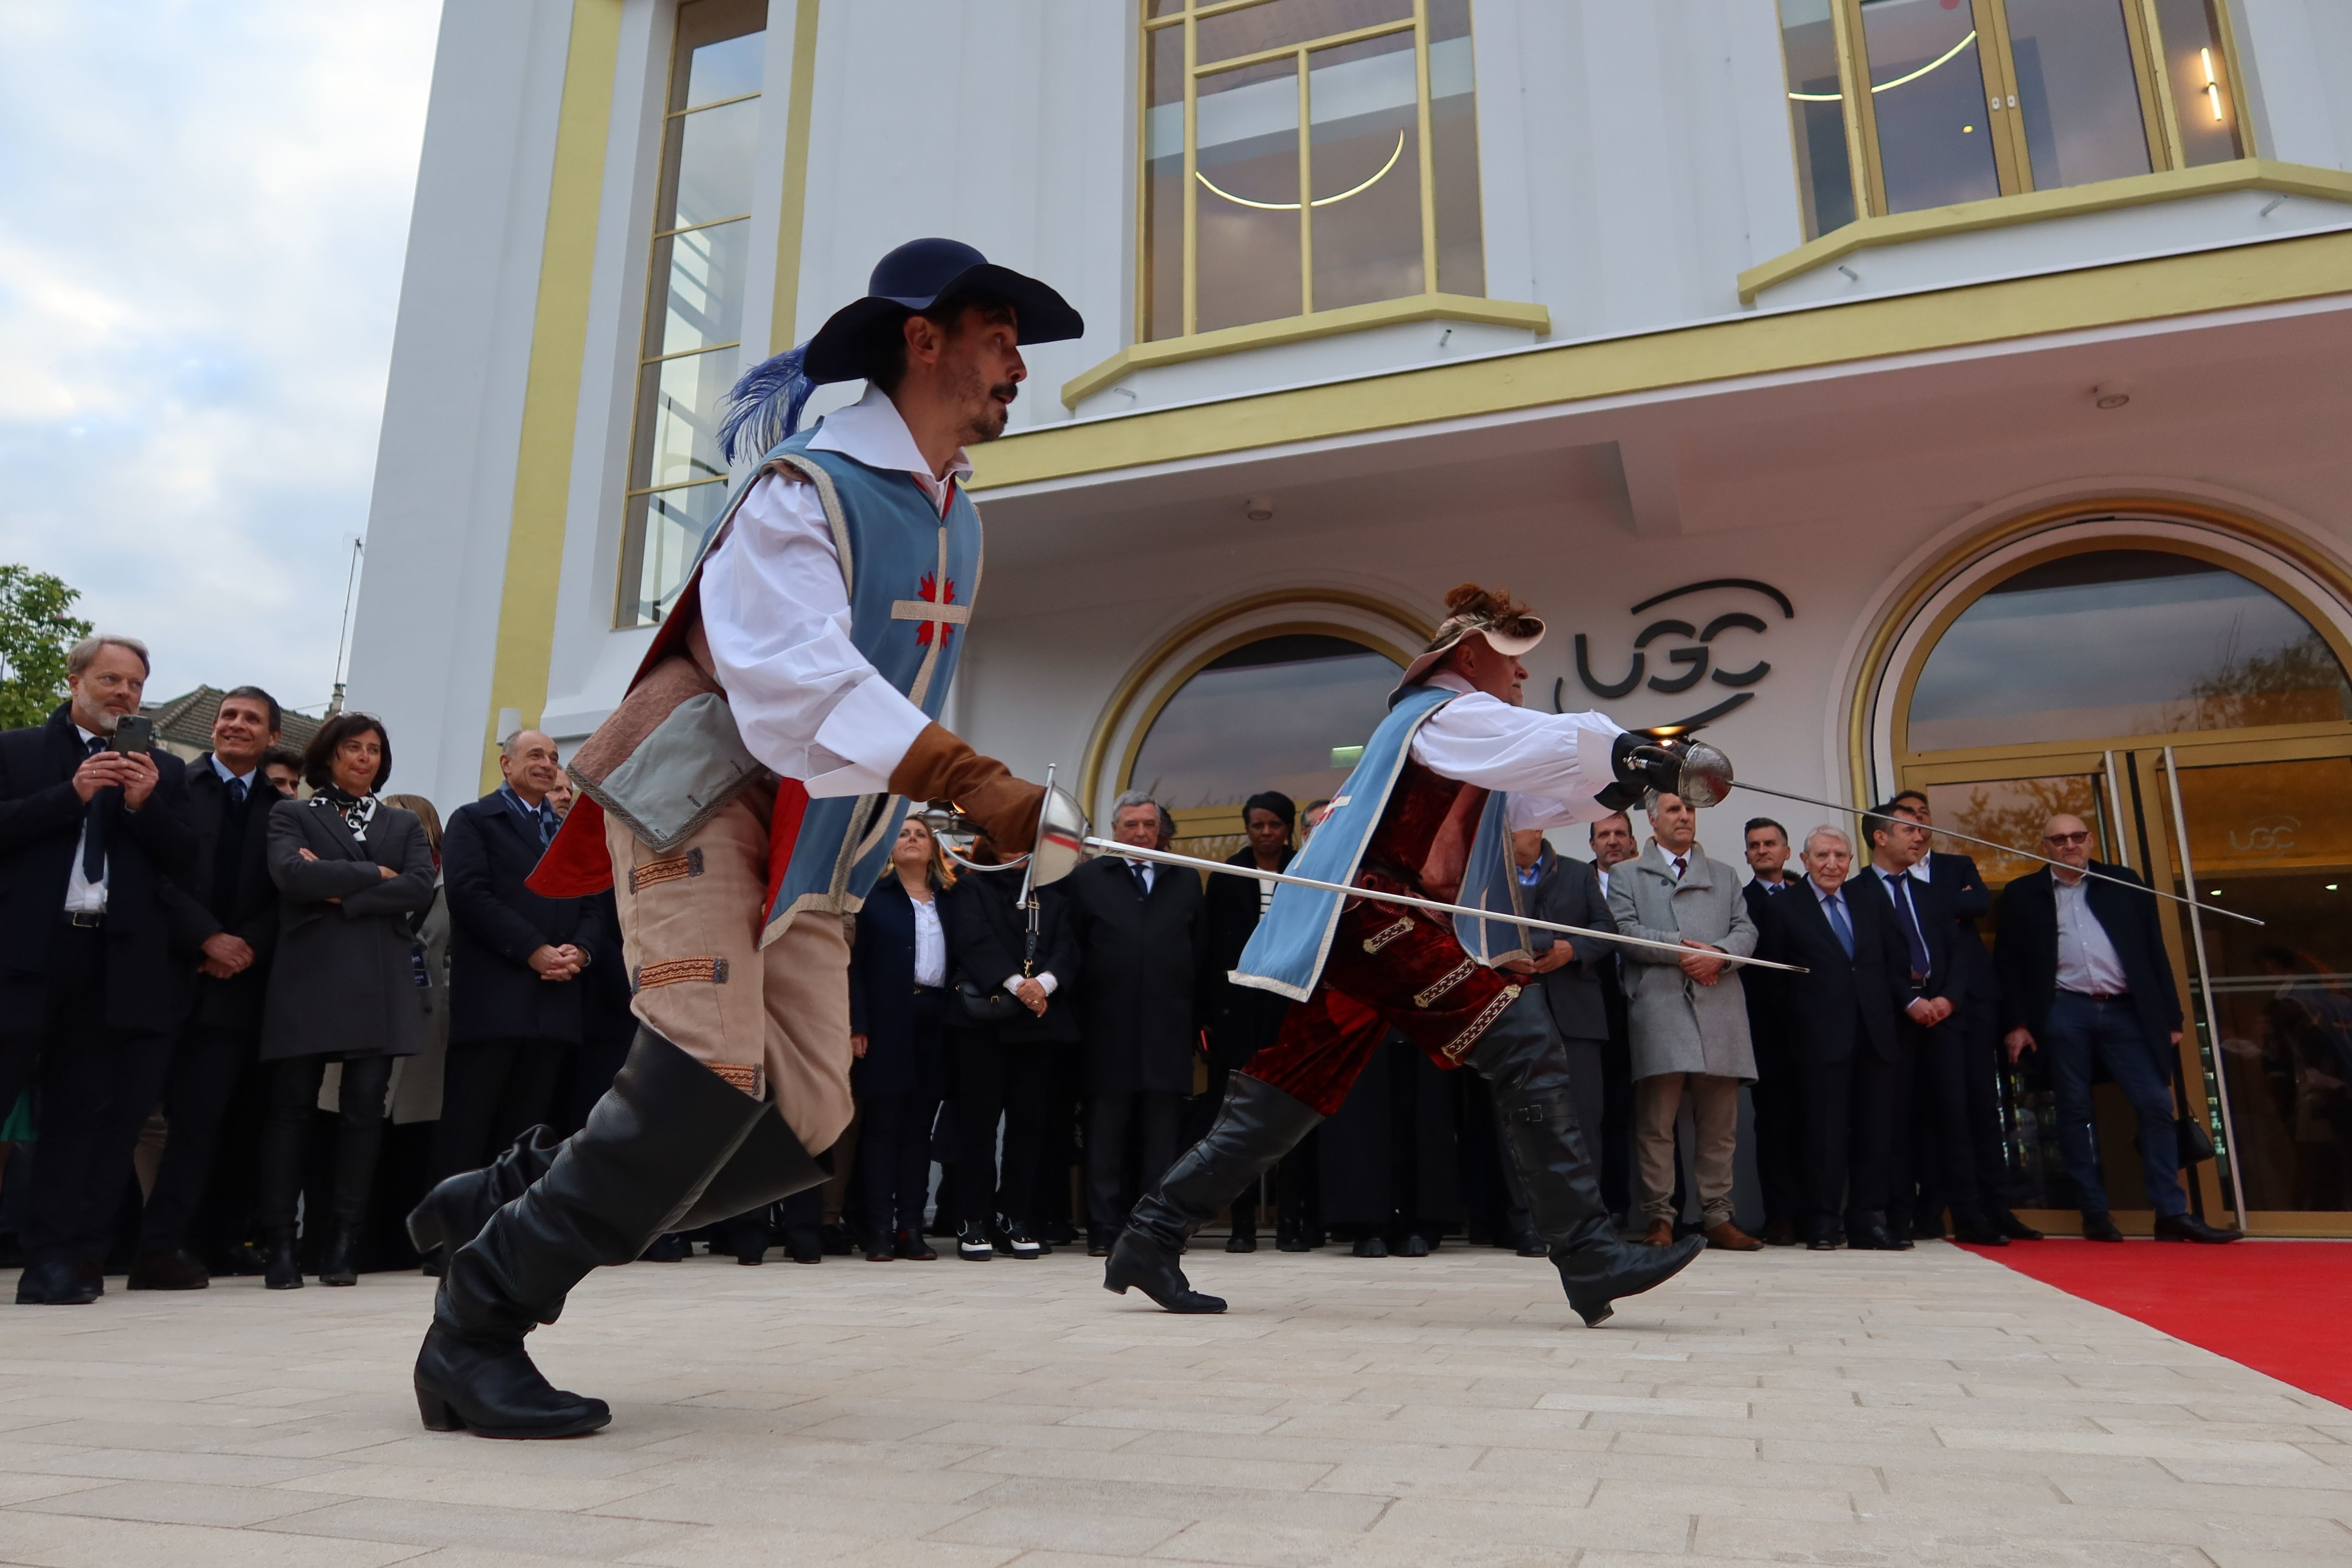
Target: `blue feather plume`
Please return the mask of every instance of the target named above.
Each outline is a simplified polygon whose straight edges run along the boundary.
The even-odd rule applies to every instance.
[[[804,359],[808,344],[804,342],[769,358],[744,373],[726,397],[719,438],[725,459],[731,465],[742,458],[758,458],[796,431],[802,413],[816,386],[805,374]]]

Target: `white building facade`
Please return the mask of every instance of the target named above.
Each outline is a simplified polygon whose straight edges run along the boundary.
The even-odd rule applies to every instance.
[[[1922,787],[1946,824],[2017,842],[2053,806],[2095,819],[2105,857],[2270,922],[2173,924],[2189,1031],[2180,1092],[2225,1152],[2200,1171],[2207,1208],[2275,1232],[2352,1234],[2352,1011],[2333,1001],[2352,943],[2352,5],[2318,0],[453,0],[446,9],[388,401],[350,690],[397,740],[401,786],[453,805],[493,781],[496,736],[526,722],[576,742],[615,704],[728,486],[711,436],[718,399],[740,368],[809,334],[895,243],[942,233],[1056,285],[1087,318],[1083,340],[1037,347],[1007,437],[973,454],[989,554],[950,724],[1033,777],[1054,763],[1098,812],[1126,786],[1157,789],[1200,847],[1228,847],[1247,793],[1328,794],[1454,582],[1506,584],[1551,620],[1528,699],[1645,724],[1697,719],[1756,782],[1854,804]],[[1702,842],[1732,862],[1751,814],[1802,832],[1831,812],[1739,793],[1702,821]],[[2030,1076],[2012,1085],[2013,1137],[2037,1179],[2061,1183]],[[2116,1128],[2109,1183],[2135,1193],[2127,1125]]]

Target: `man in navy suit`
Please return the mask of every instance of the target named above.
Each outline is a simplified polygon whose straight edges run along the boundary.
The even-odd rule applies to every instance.
[[[1801,1083],[1787,1035],[1782,1008],[1775,1005],[1769,991],[1759,994],[1751,988],[1747,994],[1750,1036],[1759,1077],[1751,1089],[1758,1171],[1766,1216],[1761,1240],[1771,1246],[1794,1245],[1805,1209],[1804,1144]],[[1791,849],[1785,827],[1770,818],[1749,819],[1745,827],[1745,856],[1752,875],[1741,890],[1751,917],[1761,929],[1765,905],[1799,884],[1786,874]]]
[[[1975,1183],[1975,1194],[1943,1190],[1939,1166],[1922,1172],[1922,1188],[1931,1211],[1948,1203],[1956,1212],[1972,1206],[2004,1240],[2042,1240],[2042,1233],[2024,1224],[2009,1207],[2009,1167],[2000,1101],[2000,994],[1991,957],[1978,922],[1992,910],[1991,892],[1970,856],[1930,848],[1911,868],[1912,877],[1934,886],[1950,914],[1955,992],[1959,1012],[1945,1027],[1955,1034],[1962,1081],[1949,1093],[1948,1117],[1958,1123],[1951,1135],[1968,1140]],[[1892,810],[1932,830],[1931,808],[1925,794],[1912,789],[1894,795]]]
[[[2084,877],[2084,868],[2138,883],[2129,869],[2090,860],[2088,826],[2078,816],[2061,813],[2047,819],[2042,851],[2060,863],[2011,881],[2000,895],[1998,952],[2009,1059],[2030,1048],[2043,1050],[2056,1103],[2062,1156],[2078,1192],[2086,1239],[2121,1241],[2111,1217],[2094,1140],[2090,1079],[2093,1061],[2102,1063],[2137,1112],[2139,1150],[2158,1239],[2221,1242],[2238,1239],[2239,1232],[2210,1226],[2189,1215],[2179,1175],[2175,1113],[2165,1067],[2181,1040],[2182,1016],[2152,897],[2145,891]]]
[[[436,1180],[485,1164],[495,1150],[556,1115],[555,1096],[565,1062],[581,1044],[586,984],[580,976],[615,937],[596,919],[600,900],[543,897],[524,885],[558,826],[549,793],[561,773],[554,742],[542,732],[523,730],[500,743],[501,786],[453,813],[444,837],[443,866],[450,926],[450,1033],[441,1117],[435,1132],[432,1174]]]
[[[1802,966],[1801,974],[1752,968],[1742,983],[1760,988],[1767,1006],[1779,1016],[1803,1087],[1808,1204],[1804,1237],[1811,1250],[1834,1250],[1842,1226],[1848,1242],[1858,1249],[1899,1250],[1911,1244],[1890,1232],[1885,1219],[1897,1094],[1905,1076],[1895,1018],[1909,1001],[1907,952],[1885,900],[1855,898],[1848,879],[1853,867],[1852,841],[1842,829],[1825,826],[1811,831],[1803,844],[1804,879],[1762,903],[1758,956]]]
[[[85,638],[68,654],[69,699],[41,726],[0,732],[0,1107],[11,1107],[37,1074],[41,1096],[40,1140],[25,1237],[27,1260],[16,1297],[19,1304],[88,1304],[100,1294],[107,1234],[138,1130],[154,1101],[136,1090],[152,1086],[188,1000],[182,966],[173,958],[162,881],[188,871],[195,843],[185,816],[183,763],[164,752],[110,749],[120,721],[137,713],[150,666],[145,647],[132,638],[101,636]]]

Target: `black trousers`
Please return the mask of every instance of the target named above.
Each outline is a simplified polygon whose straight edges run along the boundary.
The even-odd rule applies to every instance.
[[[329,1058],[308,1055],[270,1063],[268,1110],[264,1126],[262,1158],[263,1219],[271,1234],[291,1234],[295,1225],[297,1203],[302,1187],[304,1149]],[[333,1196],[335,1223],[354,1229],[363,1221],[383,1129],[386,1094],[394,1058],[373,1056],[344,1061],[341,1074]],[[312,1233],[323,1230],[313,1215]]]
[[[1320,1207],[1320,1130],[1312,1131],[1282,1156],[1276,1171],[1277,1225],[1281,1233],[1318,1244],[1323,1229]]]
[[[568,1042],[543,1038],[507,1038],[452,1043],[445,1058],[442,1110],[433,1136],[430,1179],[436,1183],[452,1174],[482,1167],[532,1125],[552,1121],[557,1114],[555,1098],[572,1047]]]
[[[193,1023],[183,1031],[171,1052],[159,1096],[169,1129],[163,1157],[142,1214],[138,1247],[142,1254],[171,1251],[186,1244],[193,1220],[205,1199],[232,1100],[257,1051],[257,1036],[254,1031]]]
[[[1783,1042],[1759,1040],[1756,1051],[1759,1076],[1751,1089],[1757,1163],[1767,1224],[1784,1221],[1801,1226],[1810,1211],[1806,1169],[1805,1090],[1802,1077]]]
[[[1041,1044],[1003,1044],[988,1030],[958,1034],[957,1079],[954,1106],[959,1159],[955,1177],[960,1218],[968,1223],[986,1224],[1002,1213],[1010,1223],[1034,1219],[1037,1176],[1055,1086],[1053,1047]],[[998,1129],[1001,1120],[1003,1131],[1000,1169]]]
[[[1633,1118],[1634,1099],[1628,1039],[1621,1033],[1603,1043],[1601,1057],[1603,1100],[1598,1141],[1601,1155],[1600,1187],[1604,1204],[1612,1215],[1628,1215],[1632,1205]]]
[[[1127,1182],[1132,1162],[1137,1194],[1151,1190],[1176,1159],[1182,1096],[1173,1093],[1145,1090],[1091,1094],[1086,1105],[1086,1189],[1088,1229],[1094,1238],[1108,1244],[1124,1225],[1131,1201],[1127,1199]]]
[[[1882,1217],[1892,1226],[1890,1187],[1895,1157],[1896,1108],[1905,1104],[1908,1074],[1902,1060],[1885,1060],[1863,1044],[1846,1062],[1802,1066],[1808,1184],[1810,1193],[1808,1236],[1834,1235],[1843,1222],[1860,1225]]]
[[[1977,1117],[1989,1107],[1983,1098],[1971,1096],[1969,1080],[1973,1056],[1969,1036],[1970,1010],[1964,1007],[1938,1026],[1925,1029],[1907,1026],[1914,1052],[1912,1142],[1917,1221],[1937,1223],[1948,1207],[1958,1224],[1982,1220],[1986,1214],[1978,1163],[1985,1142]]]
[[[152,1092],[171,1047],[170,1034],[113,1027],[106,1024],[107,958],[103,929],[61,926],[52,946],[47,997],[38,1019],[6,1021],[0,1037],[0,1107],[11,1108],[27,1087],[37,1090],[38,1142],[22,1241],[29,1261],[54,1257],[98,1261],[106,1251],[130,1167],[130,1154],[153,1102]]]
[[[931,1132],[940,1101],[930,1094],[877,1094],[859,1100],[859,1132],[856,1150],[856,1188],[870,1231],[910,1230],[920,1234],[929,1195]]]

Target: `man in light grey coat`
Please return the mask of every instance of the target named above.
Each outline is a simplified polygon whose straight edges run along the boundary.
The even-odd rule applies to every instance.
[[[1740,1085],[1757,1078],[1739,975],[1718,954],[1749,955],[1758,937],[1733,867],[1707,858],[1696,843],[1696,810],[1676,795],[1657,794],[1646,808],[1652,839],[1638,861],[1615,868],[1610,880],[1610,910],[1622,933],[1687,948],[1681,959],[1655,949],[1628,949],[1623,954],[1635,1105],[1634,1130],[1639,1195],[1652,1246],[1673,1241],[1676,1118],[1685,1093],[1693,1105],[1696,1131],[1696,1176],[1708,1246],[1739,1251],[1761,1247],[1733,1222],[1732,1188]]]

